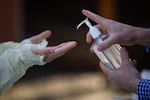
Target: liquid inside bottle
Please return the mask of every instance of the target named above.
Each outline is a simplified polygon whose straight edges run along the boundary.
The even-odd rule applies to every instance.
[[[107,66],[114,69],[115,67],[115,69],[120,68],[121,60],[120,52],[121,46],[119,44],[115,44],[106,49],[102,51],[98,51],[97,48],[97,44],[103,41],[101,40],[103,39],[96,39],[93,45],[93,50],[100,60]]]

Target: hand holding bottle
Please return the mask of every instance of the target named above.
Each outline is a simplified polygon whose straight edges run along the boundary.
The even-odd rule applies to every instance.
[[[121,62],[120,53],[121,46],[119,44],[115,44],[106,49],[102,51],[98,51],[97,49],[97,45],[100,45],[98,44],[103,43],[103,41],[109,37],[108,34],[104,35],[103,35],[99,29],[97,27],[93,26],[92,25],[88,19],[87,17],[86,19],[81,22],[77,27],[77,29],[83,24],[85,23],[89,28],[89,33],[92,37],[94,40],[94,42],[92,48],[95,53],[101,61],[102,62],[106,64],[108,64],[106,65],[113,69],[113,68],[117,68],[116,69],[120,67]]]
[[[84,15],[90,19],[97,23],[97,27],[100,29],[103,34],[107,34],[110,36],[107,39],[98,45],[98,50],[103,50],[107,48],[113,44],[117,44],[115,43],[126,45],[132,45],[136,44],[145,45],[145,46],[150,44],[150,30],[148,29],[137,27],[132,26],[125,24],[123,24],[113,20],[107,19],[91,12],[87,10],[82,10],[83,15]],[[90,34],[87,34],[86,42],[91,43],[92,41],[92,39]]]
[[[73,48],[76,47],[77,43],[76,41],[69,41],[62,43],[56,46],[51,46],[44,48],[40,49],[36,48],[32,49],[32,52],[37,55],[44,55],[44,60],[47,64],[48,63],[57,58],[63,55]],[[31,42],[34,44],[38,44],[41,40],[49,38],[51,35],[52,34],[51,31],[43,31],[45,32],[40,33],[42,34],[36,35],[30,38]]]
[[[115,84],[116,85],[120,87],[130,91],[136,93],[137,89],[137,87],[138,83],[141,78],[139,73],[137,69],[135,67],[137,63],[136,60],[131,61],[130,59],[129,61],[129,57],[128,53],[125,48],[121,48],[121,57],[122,63],[120,69],[115,70],[108,68],[106,64],[104,64],[101,62],[100,61],[100,66],[102,70],[107,76],[108,80]]]

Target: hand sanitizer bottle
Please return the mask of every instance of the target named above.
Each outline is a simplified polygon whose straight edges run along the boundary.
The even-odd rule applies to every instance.
[[[89,28],[89,32],[92,37],[94,40],[93,46],[93,50],[100,60],[101,61],[107,66],[113,69],[116,69],[120,67],[121,61],[120,52],[121,46],[119,44],[115,44],[106,49],[102,51],[98,51],[97,48],[97,44],[98,44],[104,41],[108,36],[102,34],[98,28],[94,26],[92,26],[92,25],[89,21],[87,17],[86,19],[81,22],[77,27],[77,29],[83,24],[85,23]]]

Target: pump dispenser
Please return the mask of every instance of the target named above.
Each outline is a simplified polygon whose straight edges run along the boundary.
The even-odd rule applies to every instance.
[[[105,40],[108,36],[109,35],[103,35],[100,31],[96,26],[92,26],[92,25],[88,19],[87,17],[86,19],[81,22],[77,27],[77,29],[83,24],[85,23],[89,28],[89,32],[92,37],[94,40],[94,42],[92,46],[93,50],[100,60],[101,61],[106,65],[111,68],[114,69],[116,69],[120,67],[121,61],[120,51],[121,47],[119,44],[115,44],[106,49],[102,51],[98,51],[97,49],[97,45]]]

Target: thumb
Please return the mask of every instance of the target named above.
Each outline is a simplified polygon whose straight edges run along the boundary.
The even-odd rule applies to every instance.
[[[116,40],[114,36],[107,36],[109,37],[102,42],[98,44],[98,50],[102,51],[103,50],[109,47],[115,43],[116,43],[115,39]]]

